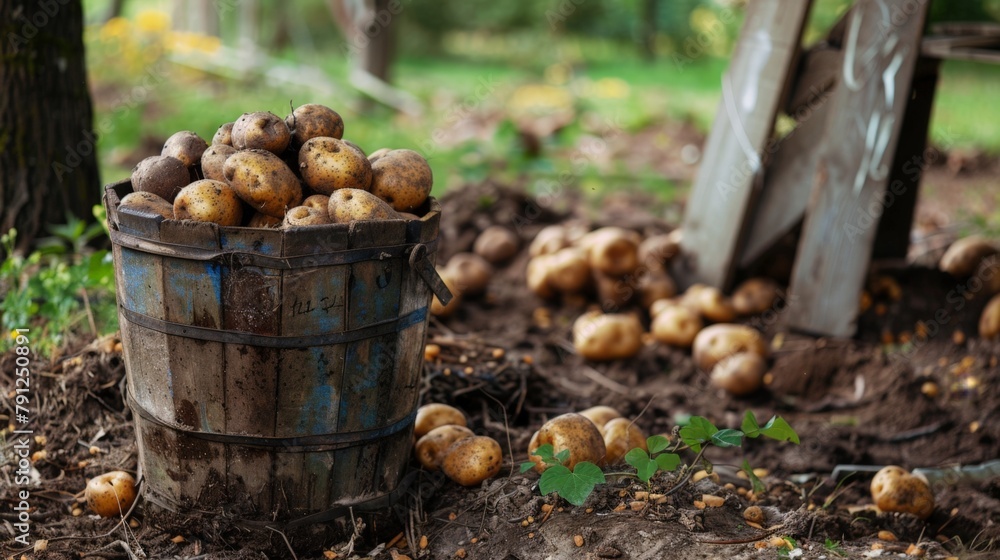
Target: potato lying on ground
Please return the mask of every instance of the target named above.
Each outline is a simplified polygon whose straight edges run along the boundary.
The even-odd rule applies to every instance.
[[[736,313],[730,301],[717,288],[710,286],[703,286],[692,295],[689,300],[702,316],[711,321],[718,322],[730,322],[736,319]],[[686,293],[684,299],[688,299]]]
[[[528,263],[526,270],[526,284],[530,291],[539,297],[546,299],[551,299],[556,295],[556,291],[549,283],[549,273],[551,266],[551,261],[552,255],[540,255],[531,259]]]
[[[223,144],[213,144],[206,149],[201,157],[201,168],[204,178],[221,181],[225,181],[224,166],[226,159],[237,151],[231,146]]]
[[[88,507],[98,515],[107,518],[124,516],[132,506],[137,496],[135,481],[130,474],[123,471],[111,471],[92,478],[87,483],[85,494]]]
[[[278,218],[266,215],[259,212],[254,212],[247,224],[246,227],[255,228],[279,228],[283,223],[283,218]]]
[[[768,348],[765,341],[758,331],[748,326],[722,323],[709,326],[699,332],[693,343],[693,357],[697,366],[704,371],[710,372],[719,361],[726,357],[743,352],[752,352],[764,358],[768,357]]]
[[[537,456],[531,454],[542,445],[549,444],[553,445],[553,456],[564,450],[569,450],[569,458],[565,465],[572,470],[577,463],[587,461],[597,464],[604,462],[606,454],[606,449],[602,435],[592,421],[578,413],[567,413],[551,419],[542,426],[532,437],[528,447],[529,460],[535,463],[535,470],[540,473],[549,467]]]
[[[301,185],[295,175],[279,157],[268,151],[254,149],[240,151],[228,157],[223,168],[225,178],[242,200],[259,212],[278,218],[283,218],[286,210],[299,205],[302,199]]]
[[[174,219],[173,205],[162,198],[152,193],[141,191],[129,193],[120,200],[120,208],[130,208],[147,212],[159,215],[166,219]]]
[[[642,327],[637,318],[631,315],[621,314],[603,314],[593,312],[582,315],[572,326],[574,346],[579,354],[588,360],[605,361],[633,357],[642,347]]]
[[[202,155],[208,146],[205,140],[192,131],[180,131],[170,136],[166,141],[160,155],[174,157],[181,161],[187,167],[192,167],[200,163]]]
[[[397,211],[412,211],[422,206],[430,194],[433,183],[432,171],[426,160],[414,150],[398,149],[387,153],[371,164],[372,169],[371,192],[388,203]]]
[[[746,396],[756,391],[762,386],[764,376],[767,370],[766,361],[760,355],[750,352],[742,352],[725,357],[714,365],[710,374],[710,380],[713,385],[722,389],[735,396]]]
[[[330,108],[319,104],[305,104],[295,109],[284,120],[285,124],[291,133],[291,147],[298,149],[312,138],[321,137],[343,138],[344,128],[344,123],[342,118],[337,112]]]
[[[947,250],[939,262],[940,269],[956,278],[962,279],[970,276],[975,272],[981,261],[985,258],[1000,252],[997,242],[990,240],[978,235],[974,235],[955,241]]]
[[[140,161],[132,171],[131,180],[134,191],[150,192],[172,203],[177,194],[190,182],[190,173],[186,166],[177,158],[162,155],[148,157]]]
[[[650,270],[664,270],[668,262],[676,255],[680,252],[680,229],[677,229],[670,233],[651,236],[642,241],[638,248],[638,257],[640,266],[645,267]]]
[[[414,437],[419,439],[434,429],[441,426],[452,425],[466,427],[467,423],[464,413],[458,409],[449,405],[441,403],[431,403],[419,407],[416,416],[414,426]]]
[[[590,283],[590,269],[584,252],[580,249],[572,247],[567,247],[556,252],[543,262],[547,262],[547,282],[553,289],[566,294],[578,293],[585,289]]]
[[[359,189],[344,188],[334,191],[330,196],[328,212],[333,223],[346,223],[358,220],[389,220],[402,218],[387,203],[370,193]]]
[[[449,273],[450,278],[454,280],[456,289],[464,295],[474,296],[481,294],[485,291],[494,272],[493,267],[482,257],[474,253],[457,253],[450,258],[445,268]]]
[[[610,276],[596,270],[592,270],[592,280],[597,292],[597,298],[595,301],[601,308],[608,311],[612,311],[623,308],[631,302],[636,293],[633,285],[627,280],[621,277]],[[579,250],[578,249],[565,249],[562,251],[573,250]]]
[[[319,209],[329,214],[329,195],[315,194],[307,197],[302,201],[301,205],[304,206]]]
[[[283,227],[289,227],[323,225],[332,223],[326,210],[322,210],[312,207],[298,206],[289,210],[285,215],[283,221]]]
[[[372,171],[370,162],[363,154],[347,145],[344,141],[330,137],[318,137],[307,140],[300,150],[298,158],[300,172],[306,184],[320,194],[330,194],[337,189],[348,188],[367,190],[371,187]]]
[[[432,471],[439,470],[447,450],[455,441],[474,436],[473,432],[465,426],[450,424],[434,428],[418,439],[414,448],[415,455],[419,463],[426,469]]]
[[[611,407],[602,405],[598,405],[579,412],[579,414],[591,420],[603,435],[603,428],[610,420],[623,417],[617,410]]]
[[[665,270],[649,270],[638,278],[637,286],[640,296],[640,302],[643,307],[648,309],[658,300],[674,297],[677,292],[676,285],[673,280]]]
[[[878,508],[883,511],[911,513],[921,519],[927,519],[934,511],[934,497],[930,487],[925,479],[914,475],[897,466],[887,466],[878,472],[872,480],[870,488],[873,500]]]
[[[290,130],[283,120],[273,113],[267,112],[255,112],[251,113],[245,113],[236,120],[231,131],[232,146],[238,150],[265,150],[273,154],[282,154],[289,145],[291,137]]]
[[[628,419],[624,418],[617,418],[609,421],[603,428],[604,440],[606,449],[605,464],[614,465],[624,461],[625,455],[633,449],[638,448],[648,451],[645,433]]]
[[[733,293],[731,300],[733,310],[739,315],[744,316],[764,313],[774,306],[780,291],[778,284],[771,279],[759,277],[749,279],[740,284]]]
[[[690,308],[680,305],[674,304],[657,311],[652,322],[651,329],[654,339],[662,343],[682,348],[687,348],[691,346],[697,335],[703,329],[703,323],[700,316]]]
[[[442,280],[452,295],[452,298],[447,305],[443,304],[435,294],[432,299],[430,310],[431,314],[438,317],[445,318],[454,313],[460,305],[463,297],[457,281],[450,270],[441,267],[437,267],[437,271]]]
[[[591,267],[610,276],[622,276],[633,273],[638,265],[638,252],[639,236],[635,232],[615,227],[604,227],[589,233],[582,238],[579,243],[580,247],[587,251],[588,261]]]
[[[188,219],[207,222],[213,222],[222,226],[237,226],[241,224],[243,213],[242,202],[234,190],[227,183],[207,179],[195,182],[183,188],[176,197],[173,204],[174,218],[181,220]]]
[[[480,233],[473,245],[473,252],[481,256],[492,264],[498,264],[508,261],[516,255],[520,247],[520,240],[516,233],[505,227],[493,225],[487,228]]]
[[[980,337],[987,339],[992,339],[1000,335],[1000,295],[995,295],[989,301],[983,310],[980,317],[978,328]]]
[[[571,245],[567,235],[567,229],[561,225],[551,225],[545,227],[537,233],[529,247],[529,256],[536,257],[543,255],[553,254],[562,249]]]
[[[442,462],[441,469],[452,480],[464,486],[475,486],[499,473],[503,463],[503,459],[501,447],[497,441],[487,436],[472,436],[472,437],[460,439],[452,444],[445,452],[445,456]]]

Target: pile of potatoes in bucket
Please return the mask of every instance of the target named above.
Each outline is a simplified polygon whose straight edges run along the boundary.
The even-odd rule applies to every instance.
[[[432,403],[420,407],[417,412],[414,428],[415,445],[414,452],[419,463],[426,469],[432,471],[442,470],[450,479],[464,486],[475,486],[499,473],[503,462],[502,450],[498,442],[487,436],[476,436],[467,426],[467,420],[464,414],[456,408],[442,403]]]
[[[541,445],[552,444],[554,455],[566,450],[570,450],[568,468],[572,469],[577,463],[587,461],[600,466],[608,466],[622,463],[627,453],[632,449],[639,448],[648,451],[646,434],[630,420],[624,417],[614,408],[606,406],[595,406],[576,413],[568,413],[552,418],[534,433],[529,443],[528,452],[529,459],[536,464],[534,468],[539,474],[549,466],[541,458],[533,454]]]
[[[946,251],[939,262],[939,268],[959,280],[965,282],[970,293],[982,291],[987,294],[994,294],[981,313],[979,324],[979,336],[986,339],[993,339],[1000,336],[1000,243],[977,235],[956,240]]]
[[[527,269],[527,285],[535,294],[545,299],[595,296],[603,309],[617,309],[636,301],[648,310],[651,320],[651,338],[661,343],[680,348],[691,348],[697,366],[710,374],[713,384],[735,395],[746,395],[759,389],[767,370],[768,344],[755,328],[732,323],[738,318],[765,313],[773,308],[780,295],[780,287],[770,279],[754,278],[742,283],[729,298],[713,287],[696,284],[679,296],[666,264],[679,252],[682,230],[642,238],[637,232],[615,227],[606,227],[591,231],[556,225],[541,230],[530,246],[531,259]],[[587,360],[604,361],[628,358],[635,355],[643,346],[646,335],[640,318],[634,314],[591,311],[578,318],[573,326],[573,340],[576,351]]]
[[[160,155],[143,159],[130,175],[134,192],[122,198],[121,206],[142,209],[169,219],[213,222],[220,225],[270,228],[306,226],[365,220],[416,219],[412,213],[424,204],[432,188],[432,171],[424,158],[412,150],[382,148],[367,156],[359,146],[343,139],[344,123],[338,112],[319,104],[303,104],[283,119],[270,112],[245,113],[235,121],[221,125],[209,144],[192,131],[177,132],[166,141]]]
[[[438,273],[449,289],[453,296],[448,305],[444,305],[435,297],[432,302],[431,313],[442,318],[450,316],[461,304],[463,298],[480,296],[485,293],[496,267],[507,263],[517,255],[520,249],[520,237],[512,230],[504,226],[494,225],[483,230],[476,239],[471,251],[454,254],[445,265],[437,268]]]

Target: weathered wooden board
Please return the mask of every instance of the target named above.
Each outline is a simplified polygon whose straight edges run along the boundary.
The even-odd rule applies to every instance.
[[[833,336],[851,336],[855,333],[858,301],[869,262],[885,190],[909,98],[909,89],[920,48],[920,40],[929,2],[917,3],[906,0],[860,0],[853,9],[845,34],[843,75],[832,97],[830,111],[839,117],[832,120],[823,144],[813,194],[807,213],[790,288],[794,305],[786,315],[789,327],[809,332]]]
[[[743,235],[747,228],[765,152],[781,102],[785,99],[796,65],[802,31],[812,4],[809,0],[790,2],[786,0],[759,0],[748,4],[746,19],[729,68],[722,81],[723,96],[705,150],[705,154],[688,203],[683,223],[682,258],[676,259],[673,272],[682,288],[698,281],[723,288],[731,281]]]

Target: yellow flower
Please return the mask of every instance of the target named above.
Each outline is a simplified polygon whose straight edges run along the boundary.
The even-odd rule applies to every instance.
[[[136,18],[136,24],[138,29],[144,33],[155,34],[163,33],[169,30],[170,26],[170,16],[165,12],[157,10],[146,10],[139,13]]]
[[[127,36],[130,29],[130,23],[127,19],[120,17],[116,17],[107,21],[100,29],[99,35],[101,40],[105,42],[112,41]]]

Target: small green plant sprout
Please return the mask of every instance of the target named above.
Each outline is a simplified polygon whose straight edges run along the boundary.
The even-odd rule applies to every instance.
[[[843,557],[847,556],[846,550],[841,547],[840,543],[829,538],[825,538],[824,547],[828,552]]]
[[[670,444],[669,440],[661,435],[654,435],[647,438],[647,444],[648,452],[640,448],[631,449],[625,456],[625,462],[636,469],[636,476],[648,486],[651,484],[651,480],[657,471],[672,472],[677,469],[681,461],[680,456],[675,453],[664,453]]]
[[[787,536],[780,537],[784,542],[782,546],[778,549],[777,554],[778,558],[787,558],[792,559],[800,557],[803,555],[802,549],[798,547],[797,541],[791,537]]]
[[[539,489],[543,496],[554,492],[575,506],[581,506],[593,491],[597,484],[606,484],[606,479],[600,467],[590,462],[578,462],[571,471],[565,464],[570,459],[570,453],[568,449],[555,454],[552,444],[543,444],[531,454],[537,456],[548,466],[543,472],[539,481]],[[521,473],[526,472],[534,467],[535,463],[530,461],[521,464]]]

